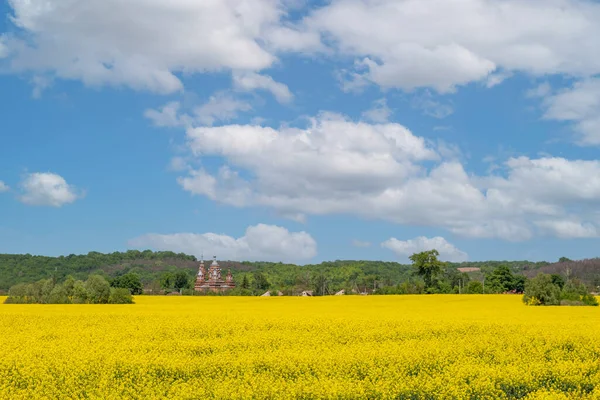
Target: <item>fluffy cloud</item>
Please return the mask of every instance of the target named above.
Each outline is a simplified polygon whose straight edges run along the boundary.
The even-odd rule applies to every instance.
[[[11,188],[2,181],[0,181],[0,193],[9,191],[10,189]]]
[[[168,250],[195,255],[199,257],[202,253],[217,255],[220,259],[244,261],[298,261],[310,259],[317,254],[317,245],[314,239],[307,232],[290,232],[283,227],[261,224],[247,228],[245,235],[237,239],[223,234],[207,233],[200,234],[190,233],[166,234],[149,234],[130,240],[128,244],[132,247],[141,248],[149,247],[158,250]]]
[[[27,175],[21,183],[22,194],[19,199],[25,204],[36,206],[47,206],[60,207],[66,204],[72,203],[83,195],[73,186],[68,184],[62,176],[51,173],[32,173]]]
[[[453,262],[462,262],[468,260],[468,255],[451,244],[444,238],[439,236],[431,238],[422,236],[410,240],[402,241],[395,238],[391,238],[381,244],[381,246],[390,249],[398,256],[407,257],[414,253],[436,249],[440,254],[440,259]]]
[[[250,111],[252,108],[250,104],[244,101],[235,98],[228,93],[220,92],[209,98],[207,102],[201,106],[196,108],[195,111],[196,118],[201,124],[210,125],[218,121],[229,121],[235,119],[240,112]]]
[[[332,54],[355,59],[355,68],[345,72],[355,87],[367,82],[409,90],[419,87],[429,87],[441,92],[453,91],[456,86],[482,80],[490,88],[510,76],[513,71],[524,71],[534,75],[559,74],[590,76],[600,73],[600,55],[591,49],[600,48],[600,3],[580,0],[521,1],[468,0],[376,0],[334,0],[319,7],[302,2],[306,8],[299,11],[297,2],[288,0],[239,0],[201,1],[175,0],[167,3],[150,0],[127,2],[116,0],[73,0],[66,3],[54,0],[10,0],[17,32],[0,38],[0,57],[9,57],[12,68],[17,71],[49,72],[61,78],[80,80],[89,85],[120,85],[162,93],[171,93],[184,88],[178,75],[211,71],[236,71],[235,84],[242,88],[252,87],[270,90],[281,102],[290,101],[291,95],[285,86],[257,72],[272,66],[281,52]],[[307,15],[300,22],[292,15]]]
[[[471,237],[496,237],[513,241],[529,239],[535,235],[574,236],[591,235],[592,229],[600,223],[600,217],[594,211],[600,202],[600,162],[548,157],[532,159],[526,157],[510,158],[491,175],[479,176],[468,173],[460,162],[445,158],[446,151],[429,143],[398,124],[373,124],[351,121],[339,115],[325,113],[313,119],[307,128],[274,128],[245,125],[194,128],[187,131],[188,145],[193,157],[218,156],[226,161],[217,171],[193,170],[177,180],[186,191],[237,207],[265,206],[275,210],[280,215],[288,215],[301,220],[304,215],[347,214],[390,221],[402,224],[442,227],[456,234]],[[549,223],[566,226],[577,217],[586,231],[565,228],[551,229]]]
[[[170,102],[162,106],[159,110],[149,109],[145,111],[144,116],[152,121],[155,126],[160,127],[175,127],[186,126],[191,122],[191,118],[188,116],[183,116],[179,114],[180,107],[180,103],[175,101],[176,102]]]
[[[169,93],[181,90],[183,86],[176,74],[226,70],[260,70],[269,67],[276,59],[274,51],[267,49],[269,38],[276,33],[283,36],[277,40],[284,46],[286,34],[307,45],[311,42],[300,38],[318,35],[299,32],[288,33],[289,29],[280,24],[286,13],[284,5],[275,0],[239,0],[199,1],[177,0],[166,2],[143,0],[128,2],[117,0],[76,0],[67,2],[42,0],[10,0],[14,15],[13,23],[20,29],[17,36],[5,37],[4,44],[13,55],[10,60],[14,70],[49,71],[61,78],[82,80],[87,85],[119,85],[162,93]]]
[[[387,102],[385,97],[374,102],[372,108],[362,113],[362,115],[366,120],[378,123],[386,123],[389,119],[392,114],[392,110],[387,106]]]
[[[541,87],[540,92],[540,96],[546,96],[543,102],[546,110],[543,118],[561,121],[569,121],[575,123],[575,129],[579,135],[578,140],[579,144],[584,145],[600,145],[600,78],[577,82],[573,87],[554,94],[548,94],[549,90],[544,92],[545,87]]]
[[[557,74],[569,74],[577,76],[590,76],[600,72],[600,54],[589,49],[600,48],[600,5],[596,2],[573,0],[527,1],[507,0],[500,3],[494,0],[408,0],[400,2],[393,0],[336,0],[310,14],[301,25],[307,30],[320,32],[330,46],[340,54],[354,56],[357,61],[355,74],[382,87],[393,87],[409,90],[419,87],[429,87],[441,92],[453,91],[456,86],[487,79],[487,86],[492,86],[515,71],[523,71],[534,75]]]
[[[281,103],[288,103],[292,101],[293,96],[286,85],[275,81],[270,76],[262,75],[252,72],[246,72],[244,73],[234,73],[233,77],[234,85],[238,90],[251,91],[259,89],[266,90],[272,93],[275,98]]]
[[[214,94],[203,104],[194,108],[190,113],[182,112],[181,108],[181,103],[176,101],[167,103],[158,109],[148,109],[144,112],[144,116],[152,121],[153,125],[159,127],[191,127],[197,124],[210,126],[218,122],[229,122],[236,119],[240,113],[251,111],[253,107],[247,102],[237,98],[230,93],[225,91],[221,91]]]

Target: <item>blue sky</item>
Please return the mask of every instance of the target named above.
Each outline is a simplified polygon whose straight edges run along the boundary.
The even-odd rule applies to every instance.
[[[175,1],[161,4],[148,0],[125,3],[114,0],[77,0],[72,2],[11,0],[0,8],[0,252],[54,255],[145,248],[217,255],[221,259],[290,261],[304,263],[335,259],[376,259],[405,261],[412,252],[435,248],[450,261],[502,259],[556,260],[560,257],[595,258],[600,227],[600,161],[600,53],[600,3],[570,0],[534,1],[442,0],[336,0],[329,2],[274,0]]]

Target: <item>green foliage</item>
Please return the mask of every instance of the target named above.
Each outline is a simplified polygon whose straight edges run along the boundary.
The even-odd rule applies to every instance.
[[[112,287],[114,288],[110,288],[110,294],[109,298],[108,303],[113,304],[132,304],[134,303],[132,295],[129,288]]]
[[[539,273],[535,278],[531,279],[526,283],[523,298],[523,302],[528,305],[559,305],[561,295],[560,288],[552,282],[552,277],[548,274]]]
[[[551,278],[553,283],[556,285],[562,290],[565,284],[565,280],[561,275],[557,274],[551,274]]]
[[[87,298],[89,303],[96,304],[107,304],[110,296],[110,285],[106,279],[99,275],[91,275],[85,283],[85,289],[87,293]]]
[[[27,254],[22,255],[8,254],[0,254],[0,290],[5,290],[19,283],[29,283],[51,278],[56,282],[64,281],[67,276],[71,275],[76,279],[85,280],[92,273],[105,272],[114,277],[116,272],[132,268],[136,265],[153,265],[178,263],[183,264],[196,261],[196,257],[170,251],[160,252],[129,250],[129,251],[104,254],[96,252],[90,252],[85,255],[72,255],[56,257],[34,256]],[[115,265],[119,268],[114,269]]]
[[[431,290],[433,286],[433,281],[438,274],[442,271],[442,267],[446,264],[438,260],[439,252],[434,249],[433,250],[416,253],[409,257],[412,262],[417,274],[423,277],[426,290]]]
[[[177,272],[176,272],[173,278],[173,288],[177,290],[180,290],[189,288],[190,284],[190,279],[188,275],[185,271],[179,271]]]
[[[47,302],[50,304],[70,304],[71,302],[66,289],[63,284],[56,284],[51,291]]]
[[[249,289],[250,287],[250,285],[248,277],[246,274],[244,274],[242,282],[240,286],[243,289]]]
[[[75,283],[74,281],[73,289],[72,302],[76,304],[84,304],[88,302],[88,293],[85,287],[85,284],[81,281],[76,281]]]
[[[139,275],[136,273],[128,273],[111,280],[111,287],[118,288],[124,288],[128,289],[132,295],[138,295],[143,293],[143,287]]]
[[[513,274],[507,265],[502,265],[495,268],[486,281],[486,291],[490,293],[502,293],[513,290],[515,285],[515,279]]]
[[[132,297],[129,288],[111,288],[107,280],[103,277],[99,275],[91,275],[86,282],[75,280],[71,277],[67,277],[64,282],[55,284],[51,279],[43,280],[30,284],[17,284],[10,288],[8,297],[5,302],[10,303],[31,304],[35,303],[42,304],[81,304],[92,303],[96,304],[117,303],[132,303]]]
[[[561,294],[561,304],[568,305],[577,305],[598,306],[598,302],[596,298],[592,295],[589,292],[584,284],[575,280],[568,280],[562,289]]]
[[[312,281],[312,288],[314,296],[321,296],[329,294],[329,283],[327,278],[323,273],[318,273],[313,276]]]
[[[269,289],[270,285],[270,283],[264,273],[259,272],[255,272],[253,275],[253,286],[256,290],[263,291]]]
[[[471,294],[482,294],[483,292],[483,286],[482,282],[476,281],[469,281],[466,288],[466,293]]]

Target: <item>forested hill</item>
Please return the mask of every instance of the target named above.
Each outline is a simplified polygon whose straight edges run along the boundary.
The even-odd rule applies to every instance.
[[[180,253],[129,250],[130,251],[105,254],[97,252],[91,252],[85,255],[73,255],[54,257],[23,255],[0,254],[0,290],[5,291],[10,287],[18,283],[29,283],[43,279],[54,278],[59,282],[69,275],[77,279],[85,279],[91,274],[100,274],[108,278],[114,278],[130,272],[137,273],[146,286],[159,279],[166,273],[183,270],[193,277],[199,266],[196,257]],[[230,269],[239,283],[246,273],[260,271],[268,278],[271,284],[277,287],[309,287],[316,276],[322,276],[330,282],[335,282],[340,286],[360,286],[364,287],[396,285],[414,278],[413,272],[410,266],[394,262],[374,261],[337,261],[301,266],[291,264],[264,262],[243,262],[219,261],[224,270]],[[446,273],[446,279],[457,280],[456,267],[479,267],[486,271],[494,268],[499,265],[507,265],[515,273],[534,270],[551,265],[546,262],[533,263],[526,261],[491,261],[487,262],[470,262],[458,264],[449,264]]]

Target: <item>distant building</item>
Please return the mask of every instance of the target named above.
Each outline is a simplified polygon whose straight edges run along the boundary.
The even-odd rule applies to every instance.
[[[301,296],[306,297],[313,296],[313,291],[311,290],[306,290],[301,293]]]
[[[194,287],[194,291],[205,292],[223,292],[235,288],[235,284],[230,269],[224,281],[222,278],[221,273],[221,269],[217,261],[215,256],[207,272],[205,268],[203,256],[201,260]]]
[[[458,271],[462,273],[477,272],[481,271],[480,270],[480,268],[474,267],[460,267],[462,268],[457,268]]]
[[[345,295],[345,290],[343,289],[335,293],[336,296],[343,295]]]
[[[270,297],[271,295],[270,291],[269,291],[265,292],[265,293],[260,296],[262,297]]]

